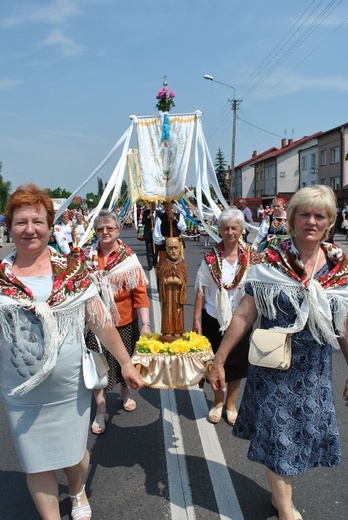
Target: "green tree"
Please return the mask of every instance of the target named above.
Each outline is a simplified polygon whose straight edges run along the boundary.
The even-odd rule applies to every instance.
[[[4,181],[3,177],[1,173],[2,169],[2,162],[0,162],[0,209],[1,213],[4,213],[5,207],[9,198],[12,189],[12,185],[10,181]]]
[[[94,208],[97,206],[98,202],[98,196],[93,193],[94,192],[90,192],[86,194],[86,203],[88,208]]]
[[[229,198],[229,191],[227,179],[226,180],[228,170],[227,167],[227,163],[224,157],[223,153],[219,146],[215,161],[214,166],[217,179],[222,193],[224,197],[228,202]]]
[[[48,195],[52,198],[67,198],[73,193],[66,190],[59,187],[54,189],[47,188]]]
[[[124,180],[123,179],[120,191],[120,194],[117,203],[118,206],[124,205],[127,200],[129,195],[127,182]]]

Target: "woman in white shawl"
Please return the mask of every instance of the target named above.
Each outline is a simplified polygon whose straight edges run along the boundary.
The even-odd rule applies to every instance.
[[[196,294],[192,330],[207,337],[210,341],[213,351],[216,352],[225,331],[231,320],[233,313],[238,306],[244,293],[245,276],[249,263],[249,251],[242,237],[245,224],[243,213],[237,209],[230,208],[221,212],[217,222],[218,228],[222,241],[206,253],[197,274],[196,281]],[[249,333],[244,336],[225,364],[225,377],[228,384],[225,406],[227,421],[230,425],[234,425],[237,417],[236,403],[241,379],[247,376]],[[224,394],[220,388],[214,391],[214,403],[209,412],[208,418],[210,422],[216,424],[221,420],[224,403]]]
[[[38,189],[35,185],[29,184],[18,188],[11,196],[5,212],[6,222],[16,248],[0,265],[0,388],[13,439],[22,468],[27,474],[27,485],[40,515],[43,520],[60,520],[56,470],[63,469],[67,476],[70,496],[72,501],[72,519],[87,520],[91,518],[91,509],[86,496],[84,484],[89,464],[89,454],[86,448],[90,415],[91,391],[85,387],[82,374],[82,354],[85,322],[121,364],[123,375],[129,386],[142,387],[140,376],[133,366],[119,335],[115,329],[86,268],[78,259],[58,254],[47,245],[54,216],[53,204],[47,193]]]
[[[329,187],[320,185],[302,188],[292,198],[288,207],[287,216],[290,238],[272,242],[250,269],[245,287],[245,295],[232,320],[217,352],[209,379],[214,390],[225,388],[224,364],[228,355],[243,335],[258,318],[261,329],[273,329],[291,334],[292,346],[291,367],[287,370],[279,370],[250,365],[244,392],[233,434],[250,441],[248,459],[264,464],[272,495],[272,504],[278,511],[280,520],[301,520],[302,516],[292,503],[292,477],[303,473],[310,468],[320,466],[332,467],[339,464],[341,456],[339,437],[332,390],[332,347],[339,345],[348,363],[348,339],[347,324],[348,302],[348,259],[338,247],[325,241],[336,221],[336,202],[334,194]],[[348,381],[343,396],[348,401]]]

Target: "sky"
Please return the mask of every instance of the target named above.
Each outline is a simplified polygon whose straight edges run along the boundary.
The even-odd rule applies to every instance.
[[[169,88],[175,92],[175,107],[170,113],[186,113],[201,109],[203,128],[213,162],[220,147],[228,165],[231,161],[232,123],[231,99],[238,99],[235,145],[235,165],[248,160],[255,149],[259,153],[273,146],[280,147],[282,137],[297,139],[347,123],[348,74],[347,63],[348,3],[343,0],[294,0],[287,2],[276,0],[177,0],[171,3],[151,0],[12,0],[1,4],[0,18],[0,158],[4,180],[11,181],[13,189],[28,181],[50,189],[60,187],[73,192],[92,173],[131,124],[129,116],[133,114],[140,116],[157,114],[155,97],[166,76]],[[115,155],[98,174],[105,182],[110,176],[118,159]],[[80,195],[97,191],[97,177],[94,177]],[[186,184],[194,184],[193,166],[191,162]],[[213,76],[215,81],[204,80],[205,73]]]

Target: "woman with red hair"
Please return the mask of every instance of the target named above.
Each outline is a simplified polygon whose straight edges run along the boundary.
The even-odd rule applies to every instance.
[[[60,520],[56,470],[63,469],[67,476],[72,508],[71,516],[73,520],[87,520],[91,518],[91,510],[85,491],[85,481],[89,463],[89,454],[86,448],[91,404],[91,390],[85,388],[82,371],[82,358],[85,322],[117,360],[122,368],[122,374],[127,384],[137,388],[142,386],[141,378],[134,367],[118,333],[111,321],[97,290],[85,265],[73,257],[59,254],[47,245],[54,216],[53,203],[46,192],[38,189],[33,183],[19,187],[12,195],[5,211],[5,219],[16,249],[0,263],[0,391],[20,464],[27,475],[27,485],[41,518],[45,520]]]

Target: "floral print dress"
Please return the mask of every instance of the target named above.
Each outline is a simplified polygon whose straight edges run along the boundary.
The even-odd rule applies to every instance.
[[[237,437],[251,441],[247,457],[252,461],[261,463],[278,475],[294,475],[301,474],[311,467],[323,466],[332,467],[338,465],[341,459],[340,444],[332,390],[332,347],[329,343],[319,344],[313,337],[306,325],[303,330],[292,335],[292,354],[291,367],[284,371],[250,365],[245,388],[233,434]],[[260,326],[265,330],[276,326],[287,327],[295,321],[295,312],[285,292],[279,292],[276,304],[280,310],[275,321],[262,316]],[[325,275],[333,268],[329,259],[327,264],[316,274],[315,279]],[[253,296],[252,284],[246,283],[245,293]]]

